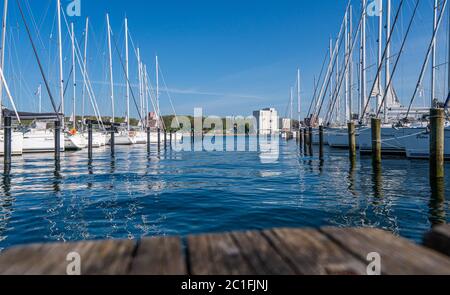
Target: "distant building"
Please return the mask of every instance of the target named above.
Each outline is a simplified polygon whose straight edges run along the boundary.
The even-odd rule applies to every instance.
[[[288,132],[292,131],[292,119],[286,118],[280,118],[280,127],[282,132]]]
[[[268,108],[257,111],[253,111],[253,115],[256,119],[257,125],[257,129],[259,133],[259,134],[264,135],[272,134],[279,131],[279,121],[278,112],[273,108]]]

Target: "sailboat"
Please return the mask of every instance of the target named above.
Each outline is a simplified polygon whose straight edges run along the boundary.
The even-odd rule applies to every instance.
[[[70,130],[65,138],[65,150],[79,150],[83,149],[87,147],[88,143],[86,139],[82,134],[77,131],[76,112],[76,79],[75,48],[74,25],[75,24],[71,23],[71,33],[72,55],[72,66],[73,88],[73,113],[71,117],[72,125],[73,123],[73,128]]]
[[[337,63],[336,74],[336,83],[331,102],[326,121],[328,126],[326,130],[327,142],[330,147],[339,148],[349,148],[349,137],[346,122],[351,122],[353,118],[351,106],[352,98],[352,54],[353,50],[352,45],[352,9],[350,5],[346,12],[343,24],[344,30],[345,51],[344,66],[340,75],[339,72],[339,60],[337,55],[336,57]],[[341,113],[342,110],[341,105],[342,100],[341,91],[342,85],[344,82],[344,98],[345,102],[344,107],[345,120],[342,120]],[[336,113],[336,118],[335,122],[331,123],[334,112]],[[340,42],[338,37],[337,44]]]
[[[426,159],[430,157],[430,133],[428,127],[421,127],[417,135],[409,137],[405,139],[405,148],[407,157],[410,158]],[[441,24],[442,16],[446,7],[445,5],[439,5],[438,1],[435,0],[433,28],[434,29],[433,36],[430,46],[431,46],[431,56],[432,60],[431,73],[431,105],[442,107],[441,105],[436,97],[436,73],[437,69],[436,64],[436,55],[437,47],[436,34]],[[447,100],[443,105],[446,112],[446,119],[444,131],[444,156],[446,160],[450,160],[450,124],[448,110],[450,95],[450,76],[449,74],[447,84],[447,92],[448,90]],[[429,50],[419,81],[421,81],[430,52]],[[447,64],[448,73],[450,74],[450,64]],[[450,6],[447,5],[448,13],[450,15]],[[440,12],[438,17],[439,7],[441,7]],[[449,29],[450,27],[450,17],[449,18]],[[411,104],[415,97],[412,97]],[[450,39],[448,39],[449,45],[450,43]],[[447,30],[447,35],[450,33]]]

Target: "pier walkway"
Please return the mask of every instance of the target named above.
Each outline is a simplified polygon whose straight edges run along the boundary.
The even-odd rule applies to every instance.
[[[450,274],[450,226],[445,225],[436,228],[424,238],[424,245],[418,245],[379,229],[358,228],[282,229],[190,236],[186,238],[169,237],[146,238],[139,241],[125,240],[116,240],[57,244],[40,244],[10,248],[0,255],[0,274],[16,274],[65,275],[68,264],[67,254],[75,252],[81,256],[81,273],[87,275],[101,274],[106,275],[120,274],[125,275],[265,275],[332,275],[367,274],[368,253],[378,253],[381,258],[381,272],[386,275],[403,274]]]

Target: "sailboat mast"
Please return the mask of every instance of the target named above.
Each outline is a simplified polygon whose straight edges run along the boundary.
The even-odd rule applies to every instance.
[[[39,104],[39,113],[42,113],[42,85],[40,84],[38,88],[38,92]]]
[[[4,68],[5,51],[6,39],[6,29],[8,10],[8,0],[4,0],[4,11],[2,23],[2,40],[1,47],[0,66],[3,70]],[[0,80],[0,127],[1,127],[3,123],[2,116],[2,111],[3,91],[3,84]]]
[[[288,118],[292,120],[293,118],[293,90],[294,92],[293,87],[291,87],[290,90],[290,111],[289,115],[290,117]]]
[[[353,68],[352,48],[353,40],[352,36],[353,28],[353,22],[352,20],[353,16],[353,12],[352,5],[350,5],[349,12],[349,37],[348,35],[349,41],[349,61],[348,65],[349,71],[349,90],[348,111],[348,117],[349,121],[352,121],[352,101],[353,97],[352,94],[353,72],[352,74]]]
[[[362,113],[365,107],[367,101],[366,92],[366,26],[367,10],[366,8],[367,4],[367,0],[362,0],[362,7],[363,11],[362,14],[361,33],[360,40],[361,44],[360,63],[360,95],[361,95],[360,99],[359,114],[360,118],[362,117]]]
[[[349,71],[347,67],[345,70],[345,118],[344,122],[345,121],[349,118]],[[349,46],[350,48],[349,41],[349,20],[348,15],[347,13],[345,20],[345,53],[344,62],[346,65],[349,58]]]
[[[143,109],[143,90],[142,92],[143,87],[142,70],[142,65],[141,61],[140,48],[137,48],[137,57],[138,73],[139,87],[139,91],[140,107],[139,111],[142,115]]]
[[[61,125],[63,129],[65,124],[64,115],[65,111],[64,110],[64,82],[63,71],[62,42],[61,21],[61,1],[57,0],[57,13],[58,27],[58,31],[59,63],[59,76],[60,80],[59,87],[61,106],[62,120]]]
[[[71,23],[71,33],[72,53],[72,67],[73,87],[73,128],[76,129],[76,81],[76,73],[75,54],[75,42],[74,29],[74,25],[75,24]]]
[[[115,115],[114,96],[114,86],[113,73],[112,56],[111,37],[111,29],[110,25],[109,14],[106,15],[107,23],[107,27],[108,33],[107,31],[108,40],[109,58],[110,78],[110,89],[112,108],[112,123],[115,123]]]
[[[145,108],[146,112],[144,117],[143,115],[143,120],[145,120],[144,124],[144,128],[148,126],[148,119],[145,118],[148,118],[149,111],[148,96],[147,90],[148,88],[148,84],[147,67],[145,64],[144,66],[143,72],[144,76],[144,81],[143,85],[144,85],[143,89],[144,95],[145,104]]]
[[[435,83],[436,75],[436,40],[433,41],[431,57],[432,59],[431,82],[431,105],[433,108],[434,100],[436,99],[436,95],[435,91],[436,87]],[[436,31],[437,27],[438,24],[437,24],[439,1],[435,0],[434,3],[433,25],[433,32]]]
[[[382,47],[383,27],[383,1],[378,1],[379,5],[380,5],[379,10],[379,18],[378,39],[378,61],[377,65],[379,69],[380,68],[382,63]],[[381,78],[379,75],[377,83],[378,84],[377,101],[377,105],[376,109],[378,110],[380,107],[382,103],[382,87]]]
[[[129,73],[129,59],[128,28],[128,20],[129,19],[125,18],[125,55],[126,85],[126,108],[127,130],[130,131],[130,92]]]
[[[87,81],[86,77],[87,71],[87,55],[88,41],[89,23],[89,19],[87,16],[86,20],[85,35],[84,49],[83,66],[83,82],[82,101],[82,124],[84,124],[85,104],[85,97],[87,85]]]
[[[159,67],[158,56],[156,56],[156,105],[157,111],[156,109],[157,123],[159,127],[160,125],[159,119],[160,121],[159,114]]]
[[[390,84],[391,84],[390,63],[391,50],[391,46],[390,42],[387,42],[386,47],[386,52],[385,75],[385,90],[387,93],[387,98],[384,104],[384,122],[387,123],[388,119],[387,115],[388,107],[394,105],[394,99]],[[386,13],[386,40],[389,40],[391,35],[391,0],[387,0]]]
[[[298,116],[298,122],[300,125],[301,117],[301,85],[300,70],[298,67],[297,74],[297,94]]]

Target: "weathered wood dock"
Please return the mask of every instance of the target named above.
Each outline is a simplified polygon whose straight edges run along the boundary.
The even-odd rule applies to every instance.
[[[68,263],[67,255],[72,252],[78,252],[81,258],[81,272],[85,275],[130,275],[134,274],[143,275],[349,275],[367,275],[368,253],[378,252],[381,258],[381,273],[388,275],[450,274],[450,259],[449,255],[450,243],[450,226],[440,226],[425,237],[423,246],[417,245],[382,230],[362,228],[350,229],[337,228],[307,229],[283,229],[190,236],[184,239],[177,237],[164,237],[143,239],[139,241],[119,240],[57,244],[39,244],[9,249],[0,255],[0,274],[5,275],[19,274],[56,275],[65,275]]]

